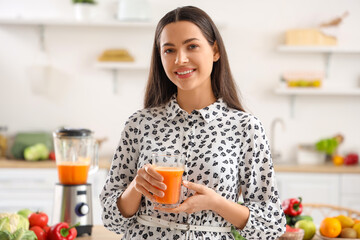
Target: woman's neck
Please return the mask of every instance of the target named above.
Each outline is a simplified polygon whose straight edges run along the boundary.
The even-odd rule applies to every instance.
[[[192,91],[182,91],[178,89],[177,97],[177,101],[180,107],[188,113],[190,114],[193,110],[197,109],[198,110],[210,105],[216,101],[216,99],[212,91],[207,91],[203,92],[199,91],[196,92]]]

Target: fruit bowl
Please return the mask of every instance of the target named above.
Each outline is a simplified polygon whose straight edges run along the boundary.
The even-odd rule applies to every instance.
[[[287,231],[281,236],[280,236],[279,240],[302,240],[304,235],[304,230],[302,229],[300,229],[296,232],[291,232]]]
[[[359,240],[359,238],[338,238],[340,237],[333,238],[322,236],[317,230],[316,235],[316,236],[318,239],[325,240]]]

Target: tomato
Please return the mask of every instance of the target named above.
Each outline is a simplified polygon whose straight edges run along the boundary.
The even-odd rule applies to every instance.
[[[38,240],[46,240],[46,234],[45,230],[38,226],[34,226],[29,229],[29,230],[33,231],[37,237]]]
[[[46,226],[47,226],[48,220],[48,215],[46,213],[40,212],[35,212],[30,215],[29,215],[28,219],[30,224],[30,227],[34,226],[38,226],[42,228]]]
[[[43,227],[43,231],[44,230],[46,234],[46,239],[48,235],[51,228],[49,227],[51,226],[46,225],[48,226]]]

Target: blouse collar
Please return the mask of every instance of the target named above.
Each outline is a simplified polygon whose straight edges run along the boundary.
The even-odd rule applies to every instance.
[[[192,114],[199,112],[205,121],[208,123],[212,121],[217,118],[220,112],[227,109],[227,105],[226,104],[221,97],[215,101],[215,102],[208,106],[202,109],[193,111]],[[181,109],[176,99],[176,94],[174,94],[166,105],[166,113],[168,120],[170,120],[174,119],[176,115],[182,114],[186,114],[188,115],[185,110]]]

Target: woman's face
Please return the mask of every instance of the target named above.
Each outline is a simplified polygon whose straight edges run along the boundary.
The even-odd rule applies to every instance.
[[[163,66],[167,76],[177,87],[179,91],[194,91],[198,90],[202,91],[211,88],[211,75],[213,64],[213,62],[219,60],[219,54],[216,47],[211,46],[206,39],[199,28],[194,24],[188,21],[181,21],[172,23],[165,26],[160,36],[160,53]]]

